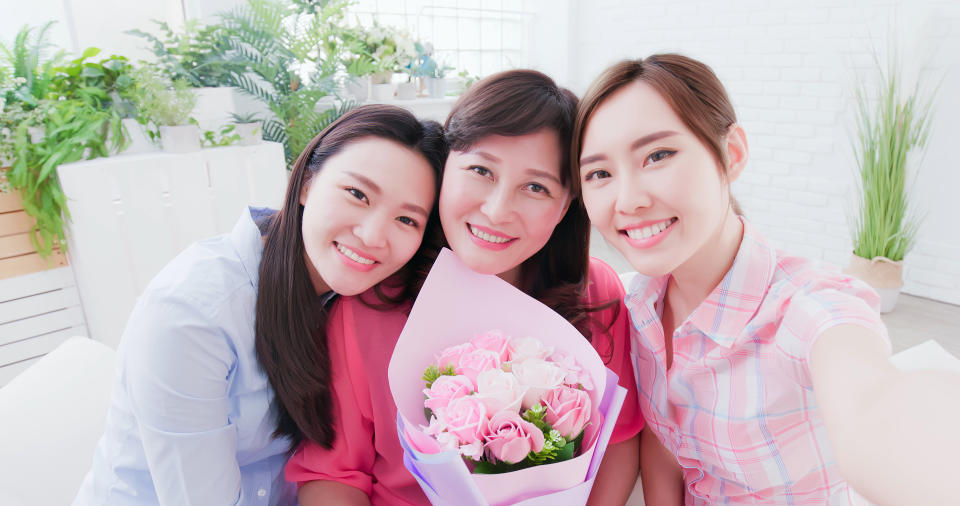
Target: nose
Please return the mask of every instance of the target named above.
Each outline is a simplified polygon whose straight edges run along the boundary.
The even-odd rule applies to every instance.
[[[638,210],[648,207],[652,204],[652,200],[648,191],[638,175],[630,174],[628,170],[623,172],[627,172],[621,176],[621,182],[618,192],[615,208],[618,213],[625,214],[635,214]]]
[[[490,220],[491,224],[498,224],[507,221],[513,213],[513,204],[510,192],[504,187],[499,187],[489,193],[481,206],[481,212]]]
[[[354,227],[353,232],[355,236],[359,238],[363,245],[370,248],[380,248],[385,247],[387,243],[388,227],[392,220],[388,217],[379,213],[370,213]]]

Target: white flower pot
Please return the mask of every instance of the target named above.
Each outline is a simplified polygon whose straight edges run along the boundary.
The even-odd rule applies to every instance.
[[[163,151],[169,153],[184,153],[201,151],[200,132],[199,127],[195,125],[182,125],[180,126],[159,126],[160,134]]]
[[[902,273],[903,261],[893,261],[884,257],[878,257],[871,259],[865,259],[852,253],[850,263],[844,272],[860,279],[872,287],[880,295],[881,301],[880,313],[890,313],[895,307],[899,294],[904,283]]]
[[[417,95],[417,84],[412,82],[405,82],[403,83],[399,83],[397,93],[399,99],[404,100],[414,100]]]
[[[370,89],[370,98],[375,101],[386,101],[394,99],[394,84],[387,84],[371,84]]]
[[[370,74],[370,85],[386,84],[390,84],[393,76],[393,73],[389,71],[385,71],[381,72],[377,72]]]
[[[256,122],[252,123],[235,124],[235,131],[241,138],[239,144],[243,146],[247,146],[259,144],[262,142],[262,128],[260,122]]]
[[[442,78],[426,78],[427,91],[430,98],[445,98],[447,84],[446,80]]]
[[[126,118],[122,120],[123,127],[126,131],[129,144],[126,148],[119,153],[128,154],[136,154],[159,151],[159,149],[149,138],[146,132],[146,128],[135,119],[131,118]]]
[[[362,103],[366,101],[369,95],[369,80],[362,77],[352,77],[345,80],[344,85],[346,93],[355,100]]]
[[[236,96],[238,90],[233,87],[205,87],[192,90],[196,98],[196,103],[190,117],[196,119],[201,130],[219,132],[223,126],[232,123],[232,114],[238,113]]]

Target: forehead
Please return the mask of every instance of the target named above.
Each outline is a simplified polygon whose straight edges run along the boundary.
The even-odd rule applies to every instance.
[[[635,138],[658,130],[671,130],[682,133],[690,133],[683,122],[659,92],[649,84],[639,81],[634,81],[618,89],[598,105],[591,116],[584,134],[584,142],[583,155],[587,155],[591,147],[596,148],[613,142],[618,144],[624,138]]]
[[[474,156],[487,159],[504,167],[533,168],[559,173],[561,151],[559,135],[551,129],[542,129],[535,132],[518,136],[487,135],[481,138],[470,146],[461,151],[452,151],[450,156]]]
[[[318,175],[325,178],[351,177],[353,173],[368,179],[384,189],[384,195],[407,198],[414,194],[418,196],[432,196],[434,179],[430,165],[422,154],[408,147],[394,141],[377,137],[365,137],[348,142],[336,153],[328,157]]]

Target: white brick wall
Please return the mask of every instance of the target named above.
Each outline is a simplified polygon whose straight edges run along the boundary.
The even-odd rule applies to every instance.
[[[956,199],[960,173],[955,154],[949,151],[960,134],[960,1],[781,0],[777,2],[720,0],[596,0],[572,3],[569,68],[557,72],[580,94],[601,69],[622,58],[635,58],[658,52],[681,52],[709,63],[727,87],[751,145],[751,161],[743,177],[733,187],[749,218],[779,247],[796,254],[844,266],[852,248],[847,218],[854,210],[854,160],[849,136],[854,127],[853,92],[858,74],[873,69],[872,48],[886,49],[889,26],[895,27],[908,73],[927,63],[926,75],[942,80],[933,135],[915,187],[915,201],[926,218],[915,249],[906,258],[904,292],[960,304],[960,199]]]

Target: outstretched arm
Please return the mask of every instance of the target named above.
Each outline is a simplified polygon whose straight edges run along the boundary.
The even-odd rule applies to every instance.
[[[825,330],[810,351],[810,371],[815,392],[840,469],[853,488],[873,502],[892,505],[941,504],[955,503],[960,496],[960,481],[944,474],[945,470],[956,468],[956,459],[960,452],[960,400],[960,374],[931,371],[901,372],[891,364],[885,343],[873,330],[845,323]]]

